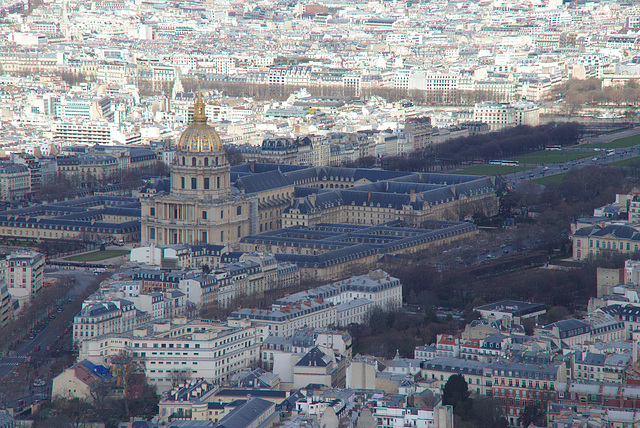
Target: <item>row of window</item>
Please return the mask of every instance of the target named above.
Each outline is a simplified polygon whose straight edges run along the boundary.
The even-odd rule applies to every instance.
[[[600,241],[596,239],[595,244],[595,248],[610,249],[615,250],[617,246],[615,242],[607,241],[602,241],[602,246],[600,245]],[[624,250],[626,246],[626,251],[631,251],[631,246],[629,242],[626,243],[620,242],[619,247],[620,250]],[[589,243],[589,247],[592,248],[594,247],[594,241],[590,239]],[[576,240],[576,247],[581,247],[581,240]],[[634,252],[639,250],[638,244],[634,244]]]

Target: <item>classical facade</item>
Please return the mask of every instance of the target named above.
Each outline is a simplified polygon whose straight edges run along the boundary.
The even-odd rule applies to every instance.
[[[240,238],[249,234],[249,201],[241,194],[232,191],[230,180],[230,167],[227,161],[222,143],[216,132],[206,122],[205,105],[200,96],[195,103],[193,121],[180,137],[172,167],[170,195],[141,198],[141,239],[143,245],[153,244],[160,245],[183,244],[215,244],[236,247]]]

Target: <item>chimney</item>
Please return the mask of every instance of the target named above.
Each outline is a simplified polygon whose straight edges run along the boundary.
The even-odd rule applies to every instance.
[[[369,190],[368,193],[367,201],[370,201],[371,195],[371,190]]]
[[[415,191],[416,190],[412,189],[410,191],[410,202],[415,203],[416,201],[416,196]]]

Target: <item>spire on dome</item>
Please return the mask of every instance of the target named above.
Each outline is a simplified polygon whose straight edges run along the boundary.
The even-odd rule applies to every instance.
[[[198,96],[195,102],[194,106],[193,123],[198,124],[206,124],[207,120],[205,109],[205,105],[201,97],[200,79],[198,79]]]

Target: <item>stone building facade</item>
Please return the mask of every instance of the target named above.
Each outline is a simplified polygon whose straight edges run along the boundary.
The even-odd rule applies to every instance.
[[[249,201],[241,194],[232,194],[230,179],[230,167],[227,161],[222,143],[216,132],[207,125],[204,102],[199,96],[195,104],[193,122],[181,135],[172,167],[170,194],[141,198],[141,239],[143,245],[153,244],[160,245],[185,244],[197,245],[214,244],[237,247],[240,238],[249,234]]]

